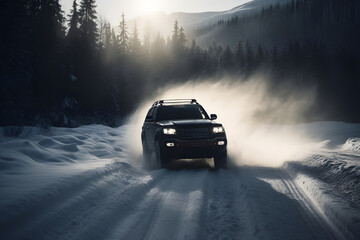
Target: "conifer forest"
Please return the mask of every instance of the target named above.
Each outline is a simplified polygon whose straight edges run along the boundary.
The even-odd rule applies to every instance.
[[[55,126],[74,127],[82,124],[101,123],[111,126],[117,126],[132,112],[139,103],[153,94],[156,89],[169,85],[206,79],[228,78],[232,81],[245,81],[255,75],[265,75],[274,92],[286,84],[296,89],[316,86],[316,101],[307,114],[307,121],[326,120],[336,120],[352,122],[360,121],[359,98],[360,88],[360,3],[356,0],[293,0],[284,5],[277,4],[265,7],[251,15],[222,20],[210,25],[187,30],[175,20],[171,35],[167,36],[159,33],[156,38],[150,38],[150,33],[141,34],[137,26],[128,26],[125,9],[121,14],[121,22],[114,26],[98,17],[96,0],[74,0],[70,14],[65,14],[58,0],[2,0],[0,4],[1,33],[0,42],[0,125],[26,125],[47,124]],[[322,113],[313,117],[312,110]]]

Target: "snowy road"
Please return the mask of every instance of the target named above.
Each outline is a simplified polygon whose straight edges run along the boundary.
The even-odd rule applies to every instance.
[[[109,146],[119,146],[117,141],[122,141],[123,129],[114,130],[103,126],[91,126],[80,129],[66,130],[60,129],[51,136],[37,136],[30,138],[0,141],[1,172],[0,177],[0,239],[175,239],[355,239],[359,237],[360,212],[356,196],[350,192],[343,194],[349,197],[333,194],[335,187],[319,174],[302,169],[296,164],[278,168],[247,166],[233,167],[226,170],[214,171],[209,161],[201,160],[190,163],[185,162],[170,169],[150,170],[143,168],[122,148]],[[65,154],[52,152],[53,162],[47,163],[36,161],[59,146],[66,152],[74,152],[67,157],[73,161],[54,161],[62,158]],[[339,159],[344,162],[343,167],[359,174],[359,168],[346,166],[359,164],[359,154],[348,152],[347,159]],[[312,164],[317,159],[327,163],[339,158],[335,153],[310,156]],[[15,158],[24,159],[23,153],[31,159],[23,163],[27,167],[19,167],[20,161],[16,162]],[[87,136],[86,131],[94,132],[94,128],[101,128],[100,136]],[[84,154],[89,152],[96,157],[93,161],[83,161]],[[358,175],[352,178],[358,179]]]
[[[222,170],[217,172],[206,169],[192,169],[158,170],[148,172],[145,175],[133,178],[133,173],[129,164],[117,163],[110,167],[80,187],[75,185],[63,190],[71,193],[59,199],[54,197],[40,202],[26,216],[21,215],[6,224],[5,236],[17,239],[33,239],[33,235],[40,239],[331,239],[335,238],[334,232],[304,194],[283,170],[267,168],[243,168],[232,170]],[[123,173],[127,171],[131,172],[131,179],[124,181]]]

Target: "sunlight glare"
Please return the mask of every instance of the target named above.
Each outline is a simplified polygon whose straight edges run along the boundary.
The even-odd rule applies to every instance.
[[[143,12],[146,13],[151,13],[156,12],[161,10],[161,0],[143,0],[142,3]]]

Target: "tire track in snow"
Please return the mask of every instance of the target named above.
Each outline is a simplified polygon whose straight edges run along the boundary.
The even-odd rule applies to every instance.
[[[244,167],[237,171],[240,180],[244,185],[246,189],[243,194],[239,195],[239,202],[242,202],[241,207],[243,211],[242,219],[245,219],[245,227],[242,233],[243,238],[248,239],[335,239],[336,237],[327,225],[318,222],[323,222],[323,219],[317,217],[315,209],[310,208],[311,202],[307,201],[305,196],[300,193],[296,190],[296,186],[292,185],[288,177],[283,175],[283,170],[277,169],[257,167]],[[309,208],[304,208],[304,201],[308,204],[310,204]],[[311,224],[317,224],[313,227]]]
[[[308,226],[312,229],[312,233],[314,233],[314,237],[315,239],[319,238],[318,233],[321,233],[321,236],[326,236],[326,239],[330,240],[331,239],[345,239],[337,230],[333,225],[317,208],[311,201],[303,191],[293,182],[289,174],[288,174],[283,170],[279,170],[282,178],[282,182],[292,196],[301,204],[303,211],[304,216],[308,221]]]
[[[63,191],[71,193],[60,199],[57,204],[51,203],[45,204],[45,208],[41,214],[35,214],[33,221],[24,221],[22,225],[16,227],[23,230],[18,234],[12,235],[13,239],[32,239],[33,235],[40,239],[163,239],[330,239],[334,238],[328,226],[318,214],[311,202],[297,187],[283,170],[279,169],[248,167],[232,170],[221,170],[213,172],[206,169],[196,170],[167,170],[145,171],[137,169],[125,163],[120,163],[106,170],[102,169],[97,170],[94,178],[88,176],[89,182],[86,186],[84,182]]]
[[[194,191],[189,194],[188,200],[185,206],[185,210],[182,216],[181,223],[179,227],[178,232],[176,239],[180,240],[187,239],[185,240],[196,239],[201,239],[202,228],[206,223],[204,222],[205,210],[204,206],[207,206],[208,198],[208,193],[209,179],[212,173],[206,170],[202,176],[201,181],[199,185],[199,190]]]
[[[60,237],[79,232],[80,228],[95,219],[94,213],[100,211],[107,212],[103,209],[108,207],[107,203],[115,200],[125,193],[132,194],[137,194],[142,192],[145,188],[150,188],[153,180],[150,176],[137,174],[131,166],[125,163],[119,165],[114,167],[113,171],[105,171],[99,168],[96,172],[102,173],[93,178],[89,178],[88,184],[82,183],[81,186],[71,187],[64,190],[65,198],[59,190],[60,199],[54,199],[57,201],[44,204],[44,209],[39,213],[34,214],[33,218],[26,221],[21,225],[15,226],[22,230],[19,232],[9,232],[8,237],[12,239],[32,239],[31,235],[46,239],[56,239]],[[132,201],[127,198],[121,201]],[[67,195],[68,191],[72,193]],[[100,212],[97,217],[101,216]],[[131,178],[126,180],[126,177]]]
[[[201,208],[198,208],[203,200],[203,191],[207,170],[197,171],[193,171],[183,170],[182,173],[182,177],[179,181],[175,181],[173,188],[165,189],[166,192],[165,197],[155,221],[151,228],[149,229],[145,239],[197,239],[199,223],[198,218]]]
[[[118,173],[121,169],[129,167],[129,165],[125,163],[119,162],[120,163],[107,164],[104,168],[87,171],[81,174],[64,179],[55,184],[52,184],[42,189],[30,194],[23,199],[17,200],[17,202],[5,208],[11,214],[7,214],[6,221],[1,222],[2,228],[6,230],[2,233],[7,237],[16,239],[19,234],[23,234],[18,229],[27,229],[49,214],[49,212],[59,207],[63,203],[73,199],[80,193],[93,184],[97,184],[97,182],[101,181],[104,177],[113,175]]]
[[[89,202],[90,208],[84,207],[73,214],[72,220],[50,235],[52,239],[106,239],[106,238],[115,226],[118,220],[130,214],[134,206],[160,181],[162,181],[165,174],[165,170],[160,170],[149,175],[145,181],[141,181],[142,177],[137,179],[137,181],[127,186],[115,185],[111,188],[107,187],[105,194],[96,194],[96,198]],[[88,202],[88,199],[84,198],[82,202]],[[73,222],[77,223],[74,227]]]
[[[241,187],[238,183],[238,180],[233,171],[221,170],[220,171],[214,172],[209,180],[208,198],[207,207],[206,205],[207,210],[205,220],[206,224],[204,227],[202,234],[202,239],[240,239],[244,224],[241,218],[241,210],[237,201],[238,195],[241,195]]]
[[[178,173],[177,176],[173,176],[173,179],[166,178],[166,180],[160,182],[156,185],[145,195],[143,200],[138,204],[132,208],[132,213],[123,218],[119,220],[115,227],[115,230],[108,239],[143,239],[146,232],[149,227],[152,223],[154,216],[156,216],[158,210],[163,201],[162,196],[160,189],[166,187],[172,187],[175,179],[180,177]]]
[[[133,209],[135,213],[118,223],[118,228],[109,239],[198,239],[198,223],[201,210],[201,204],[203,201],[203,194],[202,190],[207,174],[207,170],[194,170],[192,171],[183,170],[179,171],[167,171],[166,180],[155,186],[146,196],[144,200]]]
[[[272,169],[268,171],[273,175],[273,179],[262,179],[271,184],[271,186],[279,192],[297,201],[300,205],[300,212],[307,221],[307,224],[310,229],[314,239],[326,236],[326,239],[332,239],[343,238],[337,235],[336,230],[328,220],[317,208],[310,200],[307,196],[293,181],[290,176],[285,170],[279,169]]]

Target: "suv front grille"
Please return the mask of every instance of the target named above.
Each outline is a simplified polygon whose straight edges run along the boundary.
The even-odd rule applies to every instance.
[[[183,128],[185,129],[180,129],[180,135],[182,139],[206,139],[210,137],[210,133],[209,128]]]

